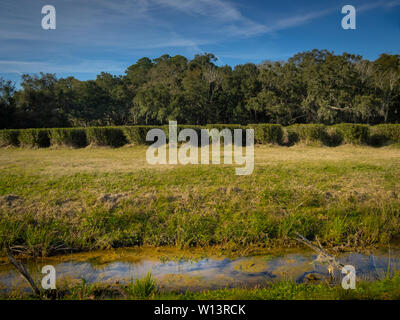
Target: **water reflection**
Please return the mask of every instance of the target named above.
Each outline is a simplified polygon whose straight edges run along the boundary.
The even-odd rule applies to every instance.
[[[327,266],[315,261],[316,255],[312,253],[289,253],[277,255],[267,255],[233,258],[203,258],[197,261],[189,260],[172,260],[141,257],[140,259],[125,259],[130,255],[129,251],[122,259],[119,255],[112,261],[101,262],[101,255],[96,258],[89,258],[85,261],[74,261],[73,257],[67,257],[56,263],[43,261],[32,262],[28,263],[28,269],[34,278],[41,279],[40,269],[47,264],[52,264],[56,267],[58,281],[72,281],[84,278],[88,283],[101,282],[126,282],[136,278],[142,278],[150,271],[162,289],[178,291],[241,287],[265,286],[268,282],[286,279],[302,282],[313,280],[323,281],[329,277]],[[341,254],[338,258],[341,263],[355,266],[358,280],[367,280],[371,281],[385,277],[388,272],[400,269],[400,250],[392,250],[390,254],[387,249],[373,254],[347,253]],[[9,290],[18,286],[27,287],[23,279],[14,271],[10,265],[2,265],[0,269],[0,283],[2,290]],[[341,280],[341,274],[336,274],[337,281]]]

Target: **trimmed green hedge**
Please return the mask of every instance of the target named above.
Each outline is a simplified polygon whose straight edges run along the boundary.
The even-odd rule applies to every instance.
[[[204,127],[207,129],[217,129],[220,131],[224,129],[229,129],[232,131],[235,129],[245,129],[245,127],[239,124],[208,124]],[[199,125],[198,127],[200,127]]]
[[[308,144],[320,143],[325,144],[327,139],[327,134],[325,125],[319,124],[298,124],[287,127],[287,131],[291,136],[292,143],[302,142]]]
[[[211,124],[206,126],[190,125],[178,125],[178,135],[181,130],[189,128],[194,129],[198,134],[200,143],[200,129],[216,129],[220,131],[224,129],[241,129],[252,128],[255,132],[255,143],[264,144],[281,144],[289,146],[299,142],[335,146],[345,143],[358,144],[367,144],[377,146],[392,143],[400,144],[400,124],[384,124],[373,126],[361,124],[344,124],[328,126],[320,124],[298,124],[283,128],[280,124],[252,124],[245,126],[234,124]],[[45,147],[52,145],[64,145],[78,148],[87,146],[89,144],[100,146],[120,147],[128,143],[136,145],[146,145],[152,143],[145,140],[149,130],[156,128],[164,130],[168,143],[169,137],[169,125],[161,126],[141,126],[107,127],[69,128],[37,129],[8,129],[0,130],[0,146]],[[243,141],[245,141],[245,132],[243,132]]]
[[[385,143],[400,143],[400,124],[379,124],[381,125],[372,126],[371,129],[370,140],[372,144],[377,145],[381,145]]]
[[[368,144],[370,133],[368,125],[343,123],[341,124],[331,126],[327,126],[320,124],[299,124],[293,125],[287,128],[287,131],[292,134],[291,141],[292,144],[300,141],[306,143],[312,143],[310,144],[318,143],[329,146],[337,146],[343,143],[356,144],[356,145],[363,144]]]
[[[33,147],[31,148],[40,147],[49,147],[50,145],[50,140],[49,129],[21,129],[18,138],[19,142],[22,147]]]
[[[148,132],[152,129],[159,129],[163,130],[166,136],[167,143],[169,139],[169,125],[164,125],[162,126],[130,126],[124,127],[124,133],[128,142],[134,145],[146,145],[154,143],[146,141],[146,137]],[[202,127],[194,125],[193,126],[189,125],[177,125],[177,134],[179,135],[180,131],[184,129],[192,129],[196,131],[200,138],[200,131]]]
[[[87,146],[87,140],[86,133],[85,129],[81,128],[54,128],[50,130],[50,141],[51,145],[58,146],[67,146],[72,147],[79,148]]]
[[[127,143],[127,141],[124,132],[123,127],[90,127],[86,128],[86,132],[88,143],[98,146],[105,146],[118,147],[122,146]]]
[[[194,130],[197,134],[198,140],[198,144],[197,146],[201,147],[201,129],[208,129],[210,128],[200,126],[198,125],[178,125],[177,128],[177,137],[179,137],[180,132],[185,129],[190,129]],[[165,132],[167,139],[167,143],[169,140],[169,126],[165,126],[164,128],[164,132]],[[185,142],[179,142],[178,140],[178,144],[183,143]],[[233,135],[233,132],[232,133]]]
[[[324,144],[328,146],[334,147],[342,144],[344,140],[344,138],[343,136],[336,127],[332,126],[328,126],[327,128],[326,126],[326,133],[325,137]]]
[[[136,145],[144,145],[153,143],[151,142],[147,142],[146,140],[147,132],[151,130],[152,129],[159,128],[161,127],[151,126],[125,126],[123,130],[127,141],[131,144]]]
[[[360,124],[356,124],[345,123],[341,124],[338,124],[333,127],[337,129],[338,133],[342,135],[345,143],[355,144],[359,145],[360,144],[367,144],[369,139],[369,133],[370,135],[369,127],[368,125]]]
[[[21,130],[11,129],[6,129],[4,130],[0,130],[0,147],[13,146],[17,146],[19,145],[19,141],[18,139],[20,131]]]
[[[283,134],[283,129],[281,125],[277,124],[251,124],[247,127],[254,129],[254,135],[255,143],[260,144],[282,144]]]

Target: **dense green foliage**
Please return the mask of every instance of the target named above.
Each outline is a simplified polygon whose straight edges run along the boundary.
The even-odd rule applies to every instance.
[[[136,278],[134,282],[132,279],[131,283],[126,286],[126,292],[131,296],[137,297],[139,299],[147,299],[157,294],[158,293],[158,289],[156,280],[152,278],[151,274],[150,270],[143,279],[137,278]]]
[[[322,143],[326,140],[326,135],[325,126],[320,124],[296,124],[298,125],[289,126],[288,131],[294,133],[292,138],[295,142],[314,143],[318,142]]]
[[[384,125],[380,125],[374,126],[371,128],[372,134],[373,137],[378,138],[378,143],[392,142],[396,143],[400,143],[400,127],[399,125],[391,124],[388,124]]]
[[[367,143],[369,136],[369,126],[360,124],[340,124],[335,126],[340,134],[343,136],[344,140],[346,143],[357,144],[363,144]]]
[[[297,123],[320,123],[324,124],[349,123],[377,124],[382,123],[398,123],[400,119],[400,55],[383,54],[375,61],[364,60],[361,56],[344,53],[340,56],[325,50],[315,50],[296,54],[287,61],[281,62],[266,61],[258,65],[250,63],[234,67],[217,65],[214,54],[197,55],[191,60],[179,55],[175,56],[164,55],[155,59],[142,58],[126,69],[124,77],[102,72],[95,80],[81,81],[72,77],[57,79],[54,74],[22,75],[21,90],[16,90],[12,83],[0,79],[0,128],[10,128],[141,125],[164,125],[170,120],[177,120],[179,124],[242,123],[273,123],[287,126]]]
[[[19,132],[18,139],[19,141],[21,146],[26,147],[49,147],[50,145],[49,129],[24,129]]]
[[[158,127],[148,126],[127,126],[125,127],[124,128],[124,132],[126,139],[130,144],[137,145],[142,145],[146,144],[146,140],[147,132],[152,129]]]
[[[178,135],[184,129],[194,129],[200,139],[201,129],[216,129],[220,131],[227,129],[231,131],[232,137],[235,129],[254,129],[255,144],[273,144],[290,146],[297,143],[332,146],[337,146],[344,143],[351,144],[367,144],[375,146],[381,146],[385,144],[400,143],[400,124],[384,124],[373,126],[343,123],[338,125],[328,126],[320,124],[298,124],[286,127],[276,124],[252,124],[245,126],[230,124],[219,124],[202,126],[178,125],[177,129]],[[146,137],[149,130],[157,128],[163,130],[168,141],[169,127],[165,126],[141,126],[107,127],[65,128],[41,129],[8,129],[0,130],[0,146],[46,147],[53,146],[85,147],[89,144],[96,146],[103,146],[120,147],[126,144],[139,145],[151,144],[152,142],[146,141]]]
[[[83,147],[87,146],[87,140],[86,133],[85,129],[79,128],[54,128],[50,130],[50,139],[51,145],[65,146],[74,147]]]
[[[126,139],[124,133],[123,128],[119,127],[90,127],[86,129],[87,139],[89,143],[97,146],[106,146],[119,147],[126,144]]]
[[[281,144],[282,142],[283,134],[283,130],[281,125],[273,124],[252,124],[248,127],[254,129],[254,135],[255,143],[262,144],[272,143],[273,144]]]
[[[10,129],[12,130],[0,130],[0,146],[18,146],[19,144],[18,136],[20,131],[18,130],[14,130]]]

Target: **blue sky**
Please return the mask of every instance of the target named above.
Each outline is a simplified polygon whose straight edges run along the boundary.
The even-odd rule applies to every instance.
[[[219,64],[235,65],[250,62],[257,63],[267,60],[284,60],[298,52],[315,48],[332,50],[338,53],[346,52],[360,54],[369,59],[376,59],[380,53],[400,54],[400,0],[351,0],[347,1],[321,0],[238,1],[233,0],[47,0],[0,0],[0,77],[18,82],[22,73],[50,72],[62,77],[72,75],[83,80],[92,79],[102,71],[123,75],[125,69],[143,56],[154,58],[166,53],[172,55],[179,54],[192,58],[196,53],[213,52],[219,59]],[[341,26],[341,8],[348,3],[357,9],[357,30],[343,30]],[[41,29],[42,7],[49,4],[56,8],[57,30],[45,30]]]

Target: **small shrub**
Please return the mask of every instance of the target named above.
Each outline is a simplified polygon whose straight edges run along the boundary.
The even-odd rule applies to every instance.
[[[127,143],[126,138],[122,127],[90,127],[86,129],[86,134],[88,143],[93,144],[97,146],[104,146],[119,147]]]
[[[326,137],[327,135],[325,126],[321,124],[298,124],[288,127],[288,131],[295,132],[297,135],[297,140],[306,143],[306,144],[311,143],[322,143],[322,144],[326,143]]]
[[[21,146],[26,147],[49,147],[50,145],[49,130],[47,129],[22,129],[24,130],[20,130],[20,133],[18,137],[19,142]]]
[[[150,126],[128,126],[124,127],[124,132],[126,139],[130,144],[137,145],[144,145],[149,144],[146,140],[147,132],[156,127]]]
[[[277,124],[266,124],[268,125],[263,125],[264,133],[264,138],[266,142],[266,143],[270,143],[279,144],[282,142],[283,134],[283,130],[281,125]]]
[[[333,147],[338,146],[343,143],[343,136],[337,129],[337,128],[331,126],[326,128],[326,132],[324,140],[324,143],[325,145]]]
[[[377,143],[381,145],[385,143],[400,143],[400,124],[379,124],[381,125],[372,126],[371,129],[370,143],[376,145]]]
[[[13,146],[18,146],[19,144],[18,136],[20,131],[18,130],[8,129],[4,129],[6,130],[0,130],[0,147]]]
[[[133,282],[126,287],[127,294],[135,298],[139,298],[144,299],[149,297],[157,293],[158,292],[157,287],[156,280],[152,279],[151,273],[149,271],[145,278],[141,279],[137,279],[133,284]]]
[[[269,144],[267,143],[276,144],[281,144],[282,142],[283,134],[283,130],[281,125],[277,124],[250,124],[249,127],[250,128],[254,129],[254,135],[255,143],[262,144]]]
[[[51,145],[66,146],[79,148],[81,147],[85,147],[87,144],[86,131],[82,128],[55,128],[50,130],[50,139]]]
[[[375,133],[372,133],[369,135],[368,144],[372,146],[377,147],[385,145],[385,144],[390,142],[390,140],[389,140],[383,135]]]
[[[295,131],[290,128],[286,128],[284,129],[283,144],[287,146],[292,146],[297,143],[299,142],[299,135]]]
[[[334,126],[337,130],[343,137],[344,142],[346,143],[359,145],[360,144],[365,144],[368,142],[369,136],[369,125],[342,123],[344,124],[339,124]]]

